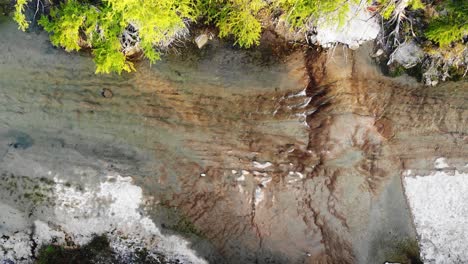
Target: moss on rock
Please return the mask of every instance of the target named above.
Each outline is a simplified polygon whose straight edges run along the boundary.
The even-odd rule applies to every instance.
[[[420,257],[420,251],[419,246],[417,241],[413,239],[406,239],[401,241],[398,241],[392,251],[387,254],[386,261],[391,262],[405,264],[424,264]]]
[[[81,247],[66,247],[59,245],[46,245],[40,248],[36,264],[52,264],[73,263],[80,264],[103,263],[116,263],[116,259],[115,254],[109,245],[109,242],[106,236],[97,236],[88,244]]]

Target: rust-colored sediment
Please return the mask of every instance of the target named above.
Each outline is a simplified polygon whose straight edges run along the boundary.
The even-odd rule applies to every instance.
[[[169,58],[151,67],[142,65],[135,74],[120,76],[94,76],[91,61],[83,57],[66,55],[50,48],[45,36],[38,35],[36,43],[18,33],[15,26],[5,30],[0,46],[12,48],[15,58],[8,53],[0,53],[0,106],[4,115],[0,115],[0,133],[14,129],[30,135],[37,142],[36,155],[43,153],[60,153],[51,142],[62,142],[61,152],[65,148],[110,166],[103,169],[93,164],[104,175],[110,170],[132,178],[143,188],[147,197],[152,197],[155,220],[168,208],[176,208],[216,250],[216,255],[195,240],[194,248],[213,263],[384,263],[386,250],[394,240],[415,236],[402,192],[399,175],[403,169],[412,169],[416,172],[431,169],[434,156],[442,156],[461,162],[467,156],[468,90],[465,83],[451,83],[435,88],[422,87],[413,80],[403,78],[395,79],[384,77],[370,59],[368,46],[347,54],[336,51],[333,57],[325,51],[299,50],[284,54],[281,60],[257,61],[269,57],[267,50],[240,51],[224,47],[222,43],[213,42],[201,51],[193,51],[176,58]],[[56,154],[51,158],[79,166],[86,165]],[[104,88],[111,90],[112,97],[100,95]],[[18,170],[4,163],[2,170]],[[169,216],[163,226],[174,226]],[[72,174],[69,180],[86,180]],[[271,33],[267,38],[279,37]]]
[[[292,113],[305,113],[307,141],[301,144],[294,136],[281,134],[265,133],[260,122],[272,116],[256,114],[255,122],[244,125],[235,139],[246,139],[232,144],[227,137],[205,150],[217,158],[212,159],[205,178],[189,179],[181,192],[170,204],[181,209],[220,250],[228,261],[234,263],[244,261],[266,263],[269,259],[285,263],[360,263],[383,259],[383,253],[375,253],[370,250],[372,246],[386,230],[402,224],[386,223],[380,227],[367,227],[372,221],[382,221],[371,217],[373,210],[386,210],[386,206],[378,203],[379,198],[401,171],[415,160],[415,166],[421,166],[419,160],[436,156],[438,152],[432,148],[433,140],[445,140],[445,136],[433,130],[427,142],[419,138],[429,132],[426,128],[413,127],[412,120],[401,116],[425,107],[427,89],[407,79],[392,79],[382,76],[362,52],[348,54],[346,59],[338,53],[332,59],[324,52],[306,51],[303,68],[309,77],[304,98],[312,98],[300,106],[300,112],[293,107],[305,101],[294,96],[294,91],[273,92],[256,96],[254,101],[243,101],[238,108],[247,110],[245,117],[255,112],[251,107],[275,114],[271,122],[280,122],[290,117]],[[431,117],[419,118],[417,122],[427,119],[428,125],[433,125],[466,121],[466,106],[458,101],[450,102],[449,97],[438,101],[448,103],[445,123],[439,120],[436,124]],[[422,153],[416,153],[417,159],[407,153],[408,137],[418,140]],[[230,171],[250,170],[251,182],[237,182]],[[395,197],[403,205],[400,212],[394,212],[404,217],[409,217],[401,190],[395,190]],[[253,175],[252,161],[271,162],[271,166],[257,171],[257,175]],[[452,155],[466,152],[466,148],[452,143],[443,147],[447,150],[460,149]],[[264,198],[257,206],[254,200],[256,188],[262,189]],[[414,236],[407,218],[402,236]],[[290,173],[302,173],[305,178],[295,181],[290,179]],[[271,182],[264,186],[260,182],[266,177],[272,177]],[[457,133],[466,134],[466,127],[459,127]],[[402,103],[406,100],[412,101],[402,111]]]

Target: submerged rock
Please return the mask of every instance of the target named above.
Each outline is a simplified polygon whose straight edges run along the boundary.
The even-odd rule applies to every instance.
[[[109,88],[104,88],[103,90],[102,88],[101,95],[105,98],[111,98],[113,97],[113,93],[112,90],[108,89]]]
[[[195,43],[196,43],[198,48],[200,49],[204,47],[208,42],[210,38],[209,35],[204,33],[205,34],[202,34],[198,35],[195,39]]]

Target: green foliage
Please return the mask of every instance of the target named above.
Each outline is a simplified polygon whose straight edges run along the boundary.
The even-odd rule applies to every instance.
[[[360,4],[360,0],[279,0],[279,5],[284,9],[288,21],[293,27],[300,28],[307,24],[309,21],[316,22],[320,18],[326,18],[325,22],[329,23],[338,22],[339,26],[343,26],[346,21],[348,13],[352,4]]]
[[[18,25],[20,30],[25,31],[28,27],[29,26],[25,16],[24,14],[24,10],[28,2],[28,0],[17,0],[16,4],[15,5],[15,10],[13,16],[14,21],[16,21]]]
[[[135,70],[132,62],[128,61],[125,55],[120,51],[121,45],[119,40],[117,36],[113,37],[106,40],[107,41],[98,42],[93,50],[94,60],[96,67],[96,73],[107,73],[116,72],[120,74],[123,71],[130,72]]]
[[[129,26],[135,30],[137,41],[131,45],[136,49],[142,50],[144,55],[152,63],[160,59],[160,54],[158,49],[166,47],[185,29],[187,21],[195,21],[200,20],[208,24],[217,25],[221,39],[232,35],[235,39],[235,44],[248,48],[259,43],[262,27],[259,14],[263,12],[268,14],[278,7],[282,8],[287,19],[292,26],[297,28],[304,27],[309,21],[316,22],[325,16],[327,21],[343,25],[346,21],[351,5],[358,4],[361,0],[275,0],[269,4],[263,0],[112,0],[90,1],[64,0],[61,4],[52,8],[49,15],[41,18],[39,22],[50,35],[51,41],[54,45],[62,47],[68,51],[77,51],[84,47],[91,48],[96,66],[96,73],[129,72],[135,69],[132,63],[128,61],[125,40]],[[28,0],[17,0],[17,21],[22,29],[27,28],[27,22],[23,14],[24,8]]]
[[[46,31],[51,33],[51,41],[54,45],[63,47],[68,51],[79,51],[83,46],[91,47],[96,65],[96,73],[105,73],[116,72],[120,74],[123,70],[129,72],[134,70],[133,64],[127,60],[127,56],[122,50],[122,36],[130,24],[138,30],[139,43],[135,43],[135,48],[141,48],[145,55],[152,63],[160,58],[159,53],[154,47],[167,46],[185,26],[184,19],[194,19],[197,15],[194,4],[189,0],[147,0],[143,1],[133,0],[103,0],[100,5],[92,5],[73,0],[67,0],[57,7],[52,8],[49,16],[43,16],[39,21]]]
[[[192,222],[187,218],[183,216],[181,216],[179,220],[176,224],[170,228],[172,229],[183,234],[190,235],[194,235],[199,237],[203,237],[203,235],[200,230],[198,230]]]
[[[426,33],[427,38],[437,43],[442,47],[447,47],[453,42],[457,41],[461,41],[464,36],[468,34],[468,1],[464,0],[450,0],[446,2],[445,10],[446,8],[447,14],[436,18],[430,23],[429,28]]]
[[[419,246],[417,241],[413,239],[405,239],[400,241],[397,241],[391,251],[386,254],[386,260],[392,262],[396,263],[409,264],[424,264],[420,257],[420,251]]]
[[[49,15],[40,17],[39,23],[50,35],[51,42],[56,46],[62,47],[68,51],[78,51],[85,47],[91,49],[96,65],[96,73],[127,72],[135,71],[135,67],[128,57],[135,51],[141,51],[152,64],[160,59],[160,51],[185,32],[187,23],[199,21],[217,26],[221,38],[233,36],[237,45],[247,48],[259,44],[262,27],[261,18],[279,9],[293,28],[302,29],[318,23],[336,23],[342,27],[349,18],[349,13],[353,5],[362,5],[361,0],[274,0],[270,2],[263,0],[96,0],[91,1],[75,0],[64,0],[52,8]],[[461,39],[468,32],[468,0],[447,0],[445,7],[449,14],[434,19],[426,33],[427,38],[444,46]],[[418,9],[426,7],[421,0],[409,0],[403,7],[398,0],[377,0],[379,11],[385,19],[390,19],[408,9]],[[16,0],[14,18],[21,30],[26,30],[29,25],[23,11],[30,0]],[[410,23],[403,23],[401,30],[413,32]],[[364,0],[368,4],[372,4],[372,0]]]
[[[389,67],[389,70],[388,74],[392,77],[397,77],[403,75],[406,71],[406,70],[403,66],[397,65],[399,66]]]
[[[382,6],[381,13],[382,17],[387,20],[391,18],[398,10],[396,10],[398,3],[400,3],[395,0],[378,0],[377,2]],[[426,8],[425,7],[421,0],[409,0],[406,4],[405,9],[410,9],[414,10]]]
[[[237,39],[236,42],[242,47],[249,47],[260,42],[259,41],[261,30],[261,25],[255,16],[265,4],[262,0],[230,0],[224,7],[224,12],[221,12],[219,18],[216,23],[219,29],[219,33],[220,37],[225,37],[231,34]]]
[[[382,16],[383,18],[388,20],[389,19],[391,18],[393,13],[395,9],[395,4],[393,3],[388,5],[383,9]]]
[[[262,0],[195,1],[191,0],[104,0],[98,5],[92,5],[74,0],[67,0],[57,7],[52,8],[49,16],[43,16],[39,22],[51,35],[51,41],[54,45],[63,47],[68,51],[78,51],[84,46],[91,47],[96,65],[96,73],[108,73],[112,72],[133,71],[134,67],[122,50],[122,36],[129,25],[138,30],[138,40],[137,47],[143,51],[145,56],[152,63],[160,59],[160,53],[154,48],[165,47],[176,38],[185,27],[185,21],[189,20],[194,21],[201,15],[206,17],[207,21],[216,24],[220,30],[220,38],[232,35],[236,38],[236,43],[243,47],[249,47],[258,43],[261,31],[261,25],[255,15],[266,5]]]
[[[116,263],[115,252],[110,248],[108,239],[104,236],[96,236],[87,244],[81,247],[71,248],[67,248],[57,245],[44,245],[39,250],[39,254],[35,263],[38,264],[52,264],[75,263],[89,264],[94,263]]]
[[[82,4],[75,0],[71,0],[61,4],[60,7],[52,9],[50,14],[51,20],[44,16],[39,20],[39,24],[48,32],[52,33],[50,37],[51,41],[54,45],[63,47],[67,51],[76,51],[81,48],[79,43],[81,39],[80,33],[83,28],[86,32],[96,23],[97,11],[89,6],[84,4]]]
[[[188,0],[147,0],[143,1],[133,0],[105,0],[111,11],[109,18],[115,20],[114,14],[118,14],[120,17],[116,18],[123,29],[130,24],[134,25],[138,30],[141,41],[141,46],[152,63],[159,58],[159,55],[154,52],[154,45],[165,45],[171,42],[181,29],[185,28],[184,19],[189,19],[193,20],[197,15],[194,4]]]
[[[45,264],[50,263],[52,258],[56,255],[62,250],[62,248],[57,246],[51,245],[49,245],[44,247],[39,250],[39,256],[36,263],[39,264]]]
[[[204,18],[206,23],[215,24],[219,29],[219,36],[223,38],[232,35],[236,38],[236,42],[239,46],[248,48],[259,43],[260,36],[262,28],[261,24],[257,17],[260,10],[266,6],[265,2],[261,0],[199,0],[197,4],[200,15]]]
[[[410,0],[408,3],[408,7],[415,10],[418,9],[424,9],[425,7],[425,6],[422,2],[421,0]]]

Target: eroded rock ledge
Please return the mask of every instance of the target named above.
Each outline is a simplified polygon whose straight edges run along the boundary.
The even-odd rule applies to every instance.
[[[162,249],[182,250],[170,244],[170,236],[187,246],[183,248],[186,261],[218,263],[378,263],[415,257],[400,249],[403,242],[417,239],[402,188],[401,173],[409,169],[421,173],[432,170],[434,160],[442,155],[460,170],[467,170],[463,166],[467,155],[468,91],[465,83],[449,83],[433,88],[422,87],[407,77],[392,79],[384,77],[370,59],[370,50],[365,48],[353,52],[329,54],[310,50],[299,50],[279,60],[258,60],[267,57],[268,53],[240,51],[224,47],[221,43],[210,45],[209,52],[201,51],[170,58],[152,68],[142,64],[136,74],[121,76],[95,76],[92,63],[87,57],[67,54],[50,46],[43,35],[32,37],[17,31],[12,24],[0,24],[6,37],[0,40],[0,47],[11,51],[0,55],[0,153],[4,153],[0,165],[4,184],[0,185],[3,205],[16,215],[21,226],[2,226],[0,232],[13,232],[42,223],[65,234],[110,233],[116,229],[115,241],[131,233],[141,224],[150,225],[154,232],[140,241]],[[71,189],[79,198],[88,197],[86,212],[78,211],[83,206],[72,201],[61,212],[57,207],[61,191]],[[78,231],[66,231],[60,217],[69,213],[74,212],[76,223],[99,222],[106,226],[98,230],[94,224],[85,225]],[[142,195],[137,199],[112,191],[102,194],[103,186]],[[130,221],[118,212],[130,212],[137,225],[130,228],[125,225]],[[103,89],[111,90],[112,96],[102,96]],[[28,250],[23,261],[35,254]],[[41,180],[49,184],[34,186]],[[181,232],[190,243],[182,241]]]

